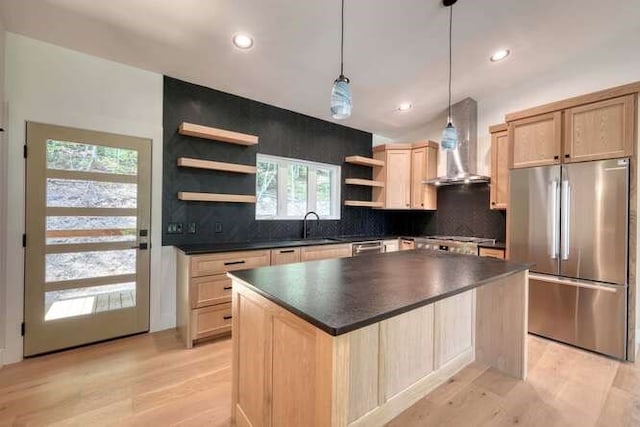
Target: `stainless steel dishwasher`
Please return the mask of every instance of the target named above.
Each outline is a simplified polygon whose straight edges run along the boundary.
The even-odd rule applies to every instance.
[[[381,241],[369,241],[365,242],[356,242],[352,244],[352,256],[360,256],[372,254],[383,253],[384,249],[383,242]]]

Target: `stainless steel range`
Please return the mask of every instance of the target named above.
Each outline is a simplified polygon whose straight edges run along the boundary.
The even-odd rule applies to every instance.
[[[495,243],[495,239],[460,236],[426,236],[415,238],[416,248],[419,249],[424,249],[437,250],[470,255],[478,255],[478,244],[484,244]]]

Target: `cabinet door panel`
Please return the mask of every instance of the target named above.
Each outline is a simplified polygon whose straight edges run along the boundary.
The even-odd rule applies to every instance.
[[[632,156],[633,152],[635,101],[635,94],[623,97],[607,100],[570,109],[565,111],[565,162],[575,162]]]
[[[425,184],[423,184],[425,177],[427,149],[425,148],[418,149],[413,149],[411,153],[411,209],[423,209],[424,207],[423,188]]]
[[[508,132],[492,133],[492,157],[491,180],[490,189],[491,209],[506,209],[508,204],[509,159],[509,147]]]
[[[509,124],[509,136],[511,143],[511,164],[513,168],[520,168],[556,164],[560,163],[560,159],[562,138],[561,131],[562,125],[561,121],[562,117],[562,112],[555,112],[525,119],[514,121]]]
[[[410,187],[411,177],[410,173],[411,167],[411,150],[388,150],[386,157],[386,194],[385,207],[391,209],[410,209]]]
[[[301,253],[300,248],[287,248],[285,249],[275,249],[271,251],[271,265],[280,265],[301,262]]]

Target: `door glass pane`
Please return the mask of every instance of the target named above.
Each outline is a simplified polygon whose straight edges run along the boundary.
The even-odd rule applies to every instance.
[[[137,225],[136,217],[105,217],[69,216],[50,216],[46,218],[46,244],[94,243],[101,242],[136,241],[136,236]]]
[[[317,213],[322,217],[331,215],[331,202],[332,198],[331,189],[331,172],[326,169],[317,169],[316,174],[317,185],[316,198],[316,205]]]
[[[52,169],[119,174],[132,175],[137,175],[138,152],[134,150],[62,141],[51,140],[47,140],[46,154],[47,156],[47,168]]]
[[[257,198],[256,211],[256,216],[275,216],[277,213],[277,183],[278,165],[275,163],[261,161],[257,163],[256,186],[256,194]]]
[[[134,282],[126,283],[73,289],[45,292],[45,321],[78,316],[133,307],[136,305],[136,284]]]
[[[71,207],[94,208],[136,208],[137,184],[63,179],[47,178],[47,207]]]
[[[307,211],[307,186],[308,170],[307,166],[297,165],[289,165],[287,169],[287,216],[303,217]]]
[[[136,271],[136,249],[126,250],[99,251],[53,254],[47,254],[46,259],[45,272],[46,282],[83,279],[88,278],[128,274],[134,274]]]

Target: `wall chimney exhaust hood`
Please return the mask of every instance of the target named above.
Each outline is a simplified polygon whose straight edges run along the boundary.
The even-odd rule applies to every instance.
[[[490,178],[486,176],[477,175],[477,102],[471,98],[467,98],[451,106],[453,121],[458,133],[458,147],[452,151],[446,151],[447,155],[447,172],[446,176],[442,176],[425,181],[425,183],[439,186],[484,183],[490,182]]]

